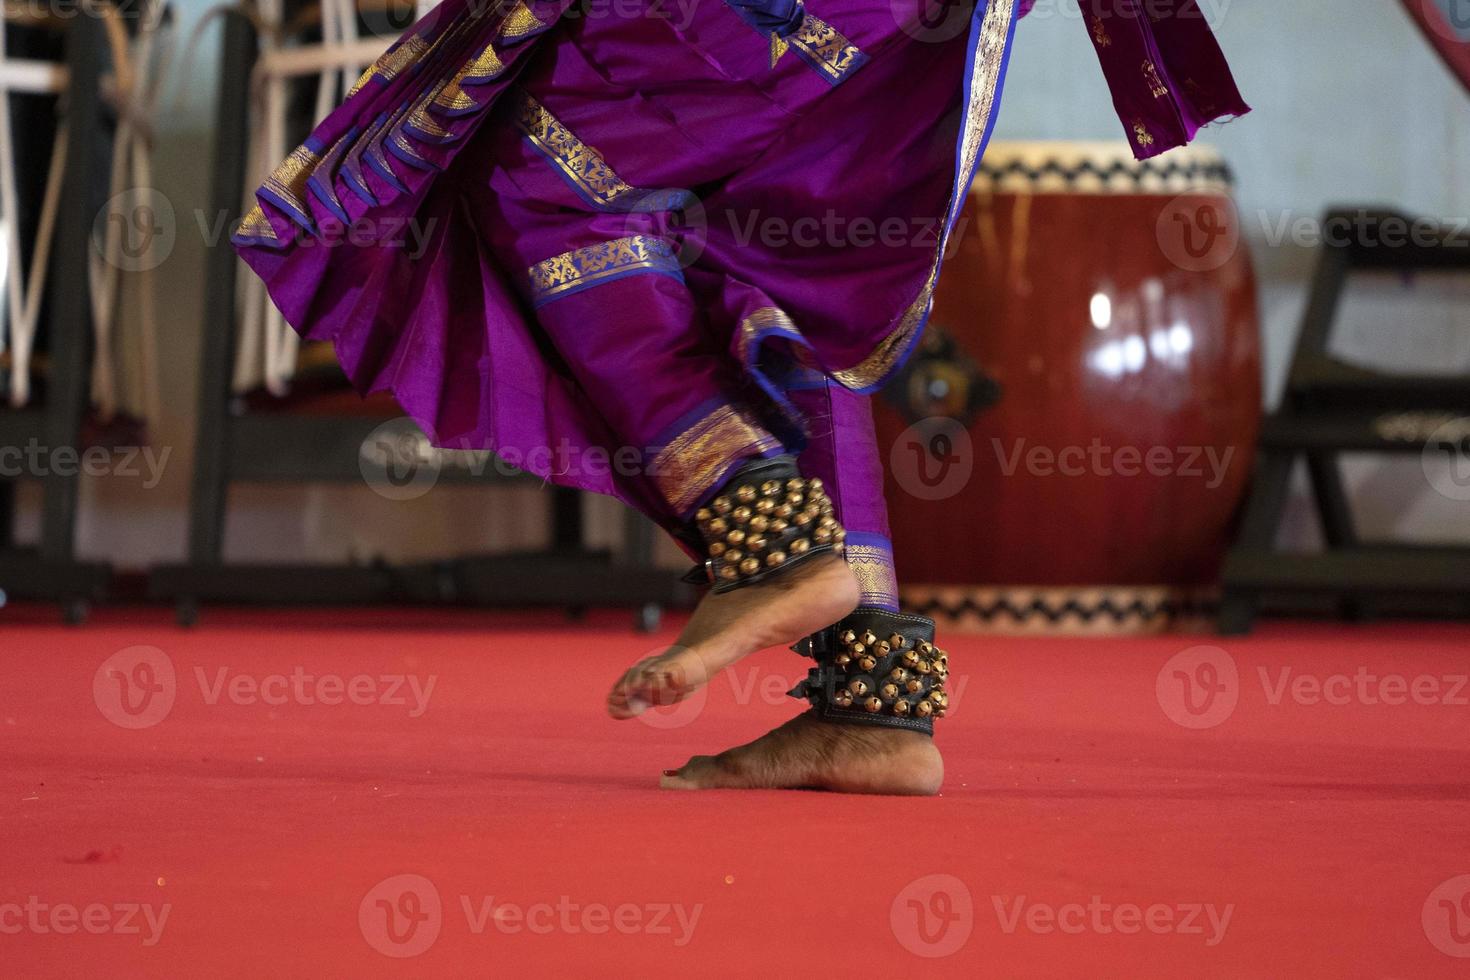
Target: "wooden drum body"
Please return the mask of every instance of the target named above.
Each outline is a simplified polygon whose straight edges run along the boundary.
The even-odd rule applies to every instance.
[[[1138,164],[1124,144],[1000,144],[989,149],[957,233],[959,244],[947,260],[926,340],[878,408],[881,443],[891,448],[889,498],[898,571],[909,604],[991,626],[1155,626],[1178,611],[1177,600],[1214,582],[1249,475],[1261,412],[1259,328],[1253,275],[1222,160],[1210,150],[1190,149]],[[925,492],[946,466],[963,466],[969,453],[969,476],[947,496]],[[929,473],[916,484],[916,466]]]

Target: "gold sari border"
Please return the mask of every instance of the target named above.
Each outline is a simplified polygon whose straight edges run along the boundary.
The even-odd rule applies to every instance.
[[[750,457],[763,455],[782,446],[781,442],[764,428],[746,408],[722,404],[674,437],[657,453],[649,467],[649,473],[662,495],[680,516],[686,516],[696,508],[703,497],[716,488],[724,474]]]
[[[632,275],[657,274],[669,276],[683,282],[682,270],[672,245],[666,240],[654,236],[636,235],[603,242],[569,251],[537,263],[528,269],[533,305],[537,307],[579,291]]]

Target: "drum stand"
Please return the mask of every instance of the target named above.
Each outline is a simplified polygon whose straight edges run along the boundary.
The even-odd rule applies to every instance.
[[[1340,452],[1406,454],[1470,461],[1470,376],[1412,376],[1384,374],[1347,365],[1327,354],[1334,320],[1349,274],[1360,269],[1406,273],[1432,270],[1470,272],[1470,246],[1463,231],[1443,229],[1437,241],[1393,246],[1364,244],[1384,238],[1366,234],[1324,245],[1281,406],[1263,425],[1260,456],[1240,531],[1223,569],[1219,631],[1232,635],[1249,631],[1261,596],[1268,594],[1326,597],[1342,616],[1357,617],[1367,605],[1382,605],[1417,595],[1433,595],[1438,610],[1470,614],[1470,547],[1379,545],[1360,541],[1338,466]],[[1276,551],[1275,540],[1287,500],[1292,469],[1298,457],[1306,460],[1314,502],[1327,548],[1320,554],[1293,554]],[[1347,208],[1327,214],[1328,227],[1376,227],[1386,220],[1414,228],[1413,220],[1398,214],[1368,210]]]
[[[93,220],[92,193],[95,183],[95,142],[100,105],[99,81],[105,52],[100,19],[89,14],[72,18],[67,30],[67,83],[65,87],[66,162],[58,208],[47,326],[51,357],[51,371],[43,408],[0,409],[0,448],[8,457],[36,446],[53,453],[66,447],[80,453],[83,423],[89,403],[93,341],[89,291],[76,285],[88,282]],[[103,596],[111,571],[105,564],[76,561],[75,534],[80,488],[78,468],[50,466],[38,475],[44,486],[40,547],[34,551],[14,548],[12,537],[14,488],[0,475],[0,595],[61,602],[68,623],[84,620],[89,604]],[[27,77],[54,67],[6,60],[12,69],[0,85],[0,99],[23,87]],[[11,275],[22,275],[17,256],[12,256]],[[11,160],[0,160],[0,166],[11,167]]]
[[[693,590],[674,572],[652,566],[653,527],[640,516],[630,515],[625,531],[625,555],[620,562],[582,547],[580,493],[555,487],[550,493],[553,546],[545,552],[450,560],[415,566],[359,565],[227,565],[221,560],[226,501],[230,484],[237,481],[288,483],[364,481],[359,459],[386,418],[240,411],[231,387],[236,367],[238,320],[236,277],[240,262],[223,239],[209,252],[188,564],[154,568],[149,581],[150,597],[175,601],[182,624],[194,622],[200,600],[272,604],[351,604],[403,602],[562,606],[574,614],[593,606],[629,605],[637,609],[636,626],[655,629],[662,607],[692,604]],[[234,10],[225,15],[211,214],[237,215],[246,174],[250,76],[257,53],[256,32],[247,17]],[[504,475],[503,469],[487,465],[478,471],[445,469],[440,480],[530,480],[529,475]]]

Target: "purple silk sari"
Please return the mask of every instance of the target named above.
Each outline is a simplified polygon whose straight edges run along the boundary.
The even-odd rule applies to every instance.
[[[675,530],[737,464],[753,456],[803,451],[803,470],[827,480],[854,541],[868,547],[873,594],[892,584],[878,459],[865,395],[889,378],[921,335],[951,230],[993,126],[1017,16],[1028,0],[931,3],[926,0],[705,0],[684,21],[556,0],[446,0],[402,37],[262,187],[232,240],[289,321],[308,338],[333,341],[344,370],[361,391],[388,389],[439,446],[493,451],[551,481],[618,496]],[[1141,157],[1184,143],[1210,118],[1247,112],[1194,1],[1116,0],[1107,15],[1086,15],[1120,114]]]

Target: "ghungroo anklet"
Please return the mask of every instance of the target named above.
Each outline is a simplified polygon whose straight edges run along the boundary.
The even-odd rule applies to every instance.
[[[945,683],[949,670],[947,654],[933,645],[935,623],[928,618],[861,607],[845,619],[799,642],[793,649],[818,663],[789,694],[807,700],[823,721],[909,729],[932,735],[934,719],[944,717],[949,704]]]
[[[753,461],[740,468],[717,495],[695,514],[695,525],[707,555],[706,568],[716,594],[751,584],[824,554],[844,552],[846,533],[834,516],[834,508],[819,479],[805,479],[799,472],[793,457],[785,455]]]

